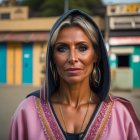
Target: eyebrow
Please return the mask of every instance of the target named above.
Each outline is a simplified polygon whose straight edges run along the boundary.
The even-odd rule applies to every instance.
[[[67,43],[61,42],[57,42],[53,45],[55,46],[60,45],[67,45]]]
[[[64,42],[59,41],[61,42],[56,42],[55,45],[64,44],[68,45],[66,44],[68,43]],[[88,42],[84,41],[80,41],[75,44],[79,44],[83,43],[90,44]]]

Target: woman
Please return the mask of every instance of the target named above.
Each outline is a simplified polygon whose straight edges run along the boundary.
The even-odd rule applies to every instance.
[[[80,140],[78,139],[91,140],[97,139],[104,140],[128,140],[126,139],[137,140],[140,138],[140,124],[130,103],[124,99],[109,96],[110,82],[110,75],[108,58],[102,36],[97,26],[89,16],[78,10],[71,10],[59,18],[51,30],[50,37],[48,44],[47,65],[47,71],[46,73],[47,83],[41,88],[40,93],[37,91],[26,98],[19,106],[12,119],[10,133],[10,140],[49,140],[47,139],[56,140]]]

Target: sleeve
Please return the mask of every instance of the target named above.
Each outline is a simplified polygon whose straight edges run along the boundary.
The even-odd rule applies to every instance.
[[[21,104],[23,105],[20,105],[20,107],[18,107],[11,120],[10,126],[9,139],[10,140],[28,140],[28,134],[27,129],[28,131],[27,126],[26,115],[24,110],[23,107],[25,105]]]
[[[115,112],[118,112],[118,119],[119,117],[122,122],[123,125],[124,123],[124,128],[126,132],[127,136],[127,139],[130,140],[140,140],[140,123],[139,119],[138,119],[133,107],[131,103],[128,101],[124,99],[120,98],[116,98],[115,100],[116,108],[117,111]]]
[[[128,138],[129,138],[131,139],[130,140],[134,138],[131,138],[133,135],[133,130],[137,132],[135,132],[137,136],[137,139],[140,140],[140,123],[139,119],[138,119],[133,107],[131,103],[129,102],[125,102],[123,103],[129,112],[132,120],[129,124],[129,129],[127,130],[129,130],[128,134]]]
[[[41,126],[38,115],[37,110],[36,112],[35,98],[34,96],[30,96],[22,101],[16,110],[14,114],[11,119],[9,135],[9,140],[37,140],[40,136],[41,134],[40,129],[41,131]]]

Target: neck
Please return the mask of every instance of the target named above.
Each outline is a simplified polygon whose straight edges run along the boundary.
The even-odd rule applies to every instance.
[[[58,91],[59,95],[59,100],[61,103],[73,106],[74,108],[78,108],[81,105],[86,104],[90,102],[91,91],[89,84],[86,84],[89,82],[85,82],[83,83],[73,84],[73,85],[65,83],[61,84],[60,83],[60,87]]]

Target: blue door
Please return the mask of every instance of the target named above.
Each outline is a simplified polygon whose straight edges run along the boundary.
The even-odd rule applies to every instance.
[[[25,43],[23,44],[22,57],[22,83],[25,84],[31,84],[32,82],[32,43]]]
[[[4,84],[6,83],[6,43],[0,43],[0,85],[1,83]]]
[[[140,71],[140,46],[134,46],[134,51],[132,55],[131,54],[131,59],[130,63],[131,61],[131,65],[133,72],[133,87],[136,88],[140,88],[140,77],[139,79]]]

